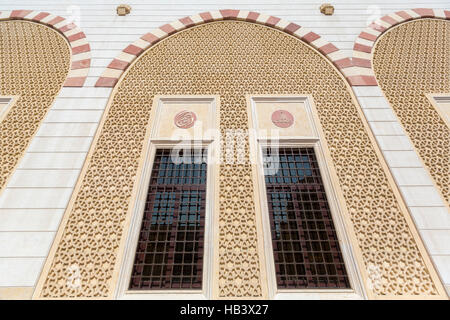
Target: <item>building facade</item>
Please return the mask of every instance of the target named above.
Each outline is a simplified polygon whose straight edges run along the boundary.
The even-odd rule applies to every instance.
[[[446,0],[437,0],[417,6],[409,1],[333,1],[332,6],[321,6],[323,2],[261,1],[245,4],[229,0],[221,3],[177,1],[154,3],[136,0],[121,8],[119,1],[20,1],[0,3],[0,299],[449,299],[450,290],[450,124],[450,9]]]

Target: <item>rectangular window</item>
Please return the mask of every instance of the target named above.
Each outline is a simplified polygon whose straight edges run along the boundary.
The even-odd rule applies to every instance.
[[[263,148],[264,174],[270,221],[271,234],[275,266],[277,287],[281,289],[341,288],[350,288],[350,285],[331,214],[315,153],[313,147],[290,148],[285,147],[278,149]]]
[[[172,149],[157,149],[154,160],[136,252],[129,288],[133,290],[159,290],[202,289],[203,264],[205,224],[205,211],[207,174],[206,149],[194,149],[186,150],[182,158],[172,156]]]

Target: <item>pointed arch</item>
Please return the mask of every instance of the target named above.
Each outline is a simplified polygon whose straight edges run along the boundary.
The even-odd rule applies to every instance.
[[[0,11],[0,20],[26,20],[43,24],[56,30],[64,36],[69,43],[71,50],[71,67],[64,84],[64,87],[83,87],[88,74],[91,62],[91,49],[85,35],[77,25],[60,16],[54,15],[47,12],[43,12],[28,10],[13,10],[11,11]]]

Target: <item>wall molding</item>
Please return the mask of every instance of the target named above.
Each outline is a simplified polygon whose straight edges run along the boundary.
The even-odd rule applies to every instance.
[[[66,87],[83,87],[88,74],[91,61],[91,49],[84,32],[82,32],[80,28],[72,22],[60,16],[54,15],[47,12],[42,12],[30,10],[14,10],[10,11],[0,11],[0,20],[26,20],[43,24],[56,30],[62,34],[66,39],[68,41],[71,48],[71,67],[63,86]]]
[[[378,86],[378,84],[374,73],[372,64],[374,47],[378,38],[388,30],[401,23],[413,20],[427,18],[435,18],[439,19],[450,20],[450,10],[422,8],[416,8],[414,9],[399,11],[384,16],[376,20],[361,32],[355,41],[353,51],[352,63],[355,69],[359,73],[362,82],[355,85]],[[356,84],[350,84],[353,86]]]
[[[224,10],[205,12],[185,17],[168,24],[162,26],[147,33],[124,49],[108,66],[96,82],[95,87],[114,87],[123,73],[125,72],[135,59],[148,49],[163,39],[180,31],[199,25],[206,23],[224,20],[232,20],[245,21],[259,24],[274,28],[285,32],[300,39],[315,48],[327,58],[340,70],[351,85],[358,85],[361,83],[360,76],[356,75],[350,58],[348,57],[334,45],[323,38],[312,30],[279,18],[251,11],[226,9]]]

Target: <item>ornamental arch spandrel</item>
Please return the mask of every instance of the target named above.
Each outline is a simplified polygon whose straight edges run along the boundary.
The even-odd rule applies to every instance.
[[[350,226],[348,232],[353,234],[361,273],[367,278],[368,269],[376,268],[380,281],[379,285],[366,287],[369,297],[443,297],[445,293],[427,256],[360,111],[344,77],[323,54],[311,46],[287,33],[260,24],[230,19],[225,21],[209,22],[175,33],[140,54],[126,69],[114,89],[97,135],[36,289],[34,298],[113,298],[130,214],[130,204],[134,194],[136,177],[140,175],[146,134],[151,125],[149,121],[153,99],[157,95],[220,95],[219,131],[224,132],[228,129],[248,129],[246,94],[311,94],[314,100],[346,207],[345,214]],[[251,194],[255,188],[249,156],[249,144],[247,140],[243,152],[245,162],[234,165],[221,164],[218,179],[220,198],[218,209],[218,259],[215,263],[216,272],[217,298],[265,298],[265,281],[256,219],[257,215]],[[71,269],[75,264],[80,270],[81,287],[77,289],[66,285]],[[245,186],[246,197],[236,185]],[[116,83],[111,77],[102,83]],[[132,46],[128,51],[139,51]],[[238,277],[246,281],[235,281]]]

